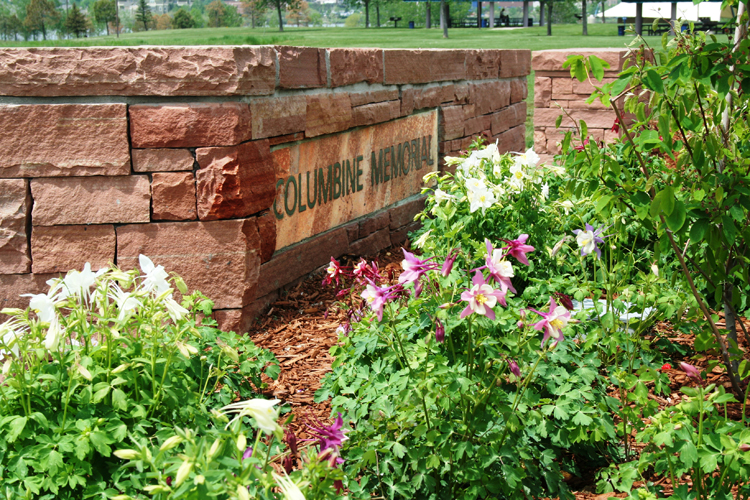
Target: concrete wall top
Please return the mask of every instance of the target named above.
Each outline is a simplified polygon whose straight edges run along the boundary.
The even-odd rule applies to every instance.
[[[509,78],[527,75],[529,71],[530,50],[411,49],[321,48],[281,46],[208,46],[168,47],[140,46],[134,47],[51,48],[0,48],[0,95],[38,97],[67,96],[218,96],[269,95],[280,89],[332,88],[365,82],[371,84],[417,84],[446,81]]]

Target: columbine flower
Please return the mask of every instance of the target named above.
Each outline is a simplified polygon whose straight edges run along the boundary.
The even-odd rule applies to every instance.
[[[439,206],[442,202],[447,201],[451,201],[455,199],[455,197],[440,189],[437,189],[434,194],[435,200],[435,201]]]
[[[550,336],[553,340],[553,344],[555,345],[564,339],[562,329],[566,326],[570,319],[570,313],[565,307],[556,305],[554,298],[550,297],[549,312],[544,313],[531,308],[528,309],[540,315],[543,319],[532,326],[538,331],[545,330],[542,342],[543,344]]]
[[[514,360],[507,360],[510,372],[517,377],[521,377],[521,372],[519,367],[516,361]]]
[[[444,161],[447,166],[459,165],[459,164],[463,163],[464,159],[460,157],[458,157],[444,156]]]
[[[361,294],[361,296],[369,306],[376,314],[379,321],[382,321],[384,305],[393,297],[390,287],[379,287],[371,282],[366,287],[366,288]]]
[[[237,413],[237,416],[228,423],[227,428],[235,421],[245,416],[250,416],[255,420],[257,427],[267,434],[276,433],[282,433],[281,428],[276,421],[278,418],[278,410],[273,407],[281,401],[277,399],[272,400],[256,399],[252,399],[233,403],[221,408],[221,412],[232,413]]]
[[[589,139],[585,139],[582,143],[583,144],[574,147],[574,148],[576,151],[581,152],[585,150],[585,146],[589,144]]]
[[[458,255],[457,252],[452,251],[446,258],[441,269],[441,274],[444,278],[448,276],[452,270],[453,265]]]
[[[552,292],[557,298],[561,305],[565,307],[567,310],[572,311],[574,310],[573,302],[572,301],[572,297],[566,294],[559,292]]]
[[[304,495],[297,484],[287,475],[282,476],[274,472],[272,474],[280,489],[282,490],[285,500],[305,500]]]
[[[581,255],[585,256],[589,254],[593,251],[596,252],[597,258],[601,258],[601,251],[598,246],[599,243],[603,243],[603,239],[609,236],[601,236],[601,234],[606,228],[603,226],[596,230],[586,222],[585,226],[585,230],[574,230],[573,233],[577,235],[576,239],[581,249]]]
[[[4,348],[0,348],[0,356],[3,356],[12,353],[17,357],[19,353],[18,340],[29,329],[15,318],[11,318],[0,325],[0,339],[2,339],[2,344]]]
[[[688,377],[692,378],[699,382],[703,382],[700,375],[700,371],[696,367],[692,365],[687,363],[681,362],[680,365],[681,369],[686,373]]]
[[[485,256],[485,266],[489,271],[489,276],[499,283],[504,294],[509,289],[515,293],[516,291],[511,282],[510,278],[514,276],[514,272],[511,263],[504,259],[505,255],[502,249],[493,249],[493,246],[488,239],[485,239],[487,253]]]
[[[619,133],[619,118],[615,118],[615,120],[611,129],[611,131],[615,133]]]
[[[525,153],[522,153],[515,157],[515,164],[528,167],[534,167],[539,163],[540,158],[530,147]]]
[[[480,191],[486,191],[487,189],[486,185],[482,180],[475,178],[468,178],[465,183],[466,187],[469,192]]]
[[[343,429],[343,420],[340,412],[332,425],[326,426],[313,417],[314,423],[318,426],[316,427],[306,424],[310,430],[318,444],[321,452],[327,449],[332,449],[336,454],[347,439],[346,434],[350,429]],[[343,463],[343,459],[338,458],[336,463]]]
[[[425,245],[430,236],[432,230],[429,230],[424,233],[418,238],[414,241],[414,246],[418,248],[423,248]]]
[[[131,292],[125,292],[115,283],[113,283],[109,295],[116,303],[117,307],[119,310],[117,321],[121,322],[128,318],[137,307],[142,306],[142,304]]]
[[[139,257],[139,262],[142,272],[145,273],[144,280],[142,284],[144,290],[152,292],[157,296],[170,289],[170,287],[167,281],[168,275],[163,266],[162,265],[156,266],[153,263],[149,258],[141,254]]]
[[[59,343],[64,333],[64,329],[60,325],[57,315],[55,315],[50,322],[49,328],[45,337],[44,344],[45,348],[49,351],[55,351],[58,349]]]
[[[504,240],[507,244],[508,254],[516,258],[519,262],[528,266],[529,264],[528,258],[526,257],[526,253],[530,253],[536,249],[534,247],[526,244],[529,236],[528,234],[521,234],[516,240]]]
[[[339,282],[339,278],[343,273],[342,268],[340,264],[335,258],[331,257],[329,265],[326,269],[326,276],[322,282],[323,286],[327,286],[334,280],[338,286]]]
[[[402,248],[405,258],[402,260],[401,265],[404,270],[399,277],[399,283],[404,283],[415,282],[424,274],[428,271],[437,269],[437,265],[433,263],[429,263],[434,257],[423,260],[418,259],[415,255]]]
[[[443,324],[438,317],[435,321],[436,326],[435,335],[436,341],[439,343],[443,343],[445,339],[445,328]]]
[[[492,192],[486,189],[474,191],[469,189],[470,212],[472,213],[481,208],[484,215],[486,209],[491,207],[497,200]]]
[[[97,278],[106,271],[106,268],[100,270],[96,273],[92,273],[90,263],[86,262],[82,271],[70,270],[60,284],[60,299],[64,299],[70,296],[78,297],[87,301],[90,295],[90,289],[95,283]]]
[[[564,211],[566,215],[569,215],[570,211],[574,208],[574,204],[569,200],[565,200],[565,201],[559,203],[560,207],[563,208]]]
[[[60,289],[56,286],[54,286],[45,294],[24,294],[20,297],[31,297],[29,307],[36,312],[40,321],[45,322],[51,322],[56,315],[56,310],[55,305],[60,302],[60,298],[54,294]]]
[[[492,320],[496,317],[493,309],[498,302],[506,306],[505,295],[503,291],[493,289],[485,280],[481,272],[477,270],[472,280],[473,285],[471,289],[464,291],[461,295],[461,299],[469,303],[461,313],[459,317],[464,318],[470,314],[474,313],[485,316]]]
[[[189,314],[189,311],[183,307],[172,298],[171,292],[164,300],[164,304],[171,319],[176,322],[183,318],[185,315]]]
[[[549,196],[549,187],[548,183],[545,182],[542,186],[541,191],[541,195],[543,200],[546,200]]]

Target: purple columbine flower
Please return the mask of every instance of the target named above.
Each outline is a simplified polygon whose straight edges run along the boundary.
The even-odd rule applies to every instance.
[[[443,343],[445,339],[445,328],[443,324],[438,317],[435,321],[436,326],[435,335],[436,341],[439,343]]]
[[[528,266],[529,264],[528,258],[526,257],[526,253],[529,253],[535,250],[534,246],[527,245],[526,242],[529,236],[528,234],[521,234],[516,240],[504,240],[507,244],[508,254],[516,258],[519,262]]]
[[[361,296],[376,314],[379,321],[382,321],[384,305],[396,295],[393,292],[394,287],[379,287],[370,281],[363,292],[362,291]]]
[[[253,453],[253,448],[251,447],[247,447],[242,456],[242,461],[251,457]]]
[[[521,372],[519,367],[516,361],[514,360],[507,360],[510,372],[517,377],[521,377]]]
[[[481,272],[477,270],[472,280],[473,286],[461,294],[461,299],[469,303],[459,316],[463,318],[473,313],[484,315],[493,321],[496,317],[493,309],[498,302],[504,306],[506,305],[505,292],[501,290],[495,290],[486,282]]]
[[[699,382],[703,382],[700,375],[700,371],[696,367],[692,365],[687,363],[681,362],[680,366],[685,373],[686,373],[688,377],[692,378]]]
[[[415,255],[409,252],[405,249],[402,249],[405,257],[401,264],[404,271],[400,274],[398,282],[401,284],[411,282],[415,282],[424,274],[428,271],[437,269],[438,265],[428,262],[435,257],[423,260],[418,259]]]
[[[489,240],[485,239],[487,251],[485,258],[485,264],[484,268],[488,269],[489,275],[495,282],[499,283],[504,294],[509,288],[513,293],[517,293],[511,282],[510,278],[514,276],[514,271],[511,263],[504,259],[505,255],[502,249],[495,249]]]
[[[564,339],[562,329],[566,326],[570,319],[570,313],[565,307],[556,305],[554,298],[550,297],[549,312],[544,313],[531,308],[528,309],[540,315],[543,319],[532,326],[539,331],[544,330],[545,332],[543,337],[542,344],[550,337],[553,339],[553,344],[555,345]]]
[[[347,440],[346,434],[350,429],[343,429],[343,420],[340,412],[332,425],[326,426],[316,419],[314,422],[318,427],[314,427],[306,424],[317,441],[322,454],[325,450],[329,450],[336,455],[336,464],[345,462],[338,456],[339,450],[345,440]]]
[[[446,278],[450,273],[453,267],[453,265],[458,255],[458,252],[451,251],[451,252],[446,258],[441,269],[441,275]]]
[[[610,236],[601,236],[601,233],[607,228],[601,225],[598,229],[594,230],[594,227],[586,223],[584,230],[577,229],[572,232],[577,235],[576,239],[581,249],[581,255],[586,256],[592,252],[596,252],[597,258],[601,258],[601,251],[598,245],[599,243],[603,243],[605,238]]]

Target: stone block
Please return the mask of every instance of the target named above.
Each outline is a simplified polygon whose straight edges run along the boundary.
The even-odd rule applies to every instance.
[[[147,175],[133,175],[116,177],[91,177],[31,179],[31,191],[34,202],[32,221],[34,225],[45,226],[73,224],[100,224],[150,222],[150,183]]]
[[[421,221],[414,221],[395,230],[390,233],[390,241],[392,246],[401,245],[405,242],[408,238],[409,233],[413,232],[421,227]]]
[[[525,128],[523,125],[514,127],[498,135],[492,137],[492,142],[497,141],[500,153],[513,152],[520,152],[526,150],[525,143]]]
[[[197,186],[197,201],[198,215],[201,220],[210,220],[245,217],[270,208],[274,198],[276,178],[268,140],[247,142],[234,147],[200,148],[196,150],[197,160],[201,168],[196,172]]]
[[[475,107],[476,115],[488,114],[507,106],[510,104],[510,81],[492,81],[490,82],[484,82],[476,84],[470,84],[471,94],[470,102],[474,103]]]
[[[35,226],[32,231],[31,240],[31,250],[33,262],[33,270],[34,274],[47,273],[58,273],[63,274],[72,269],[81,270],[86,263],[90,263],[91,269],[95,271],[115,262],[116,240],[114,225],[106,225],[75,225],[53,226]]]
[[[500,111],[491,115],[491,127],[492,135],[497,135],[513,127],[524,124],[526,120],[527,102],[523,101],[507,107]]]
[[[464,127],[463,136],[473,136],[480,133],[483,129],[483,125],[482,120],[478,117],[474,117],[469,119],[464,122]]]
[[[219,329],[225,332],[234,332],[240,334],[246,333],[246,329],[243,329],[243,309],[223,309],[213,311],[213,316],[216,321]]]
[[[322,87],[326,86],[327,78],[325,55],[325,49],[306,47],[276,46],[279,62],[279,81],[280,87],[293,89]]]
[[[401,116],[406,116],[411,114],[414,110],[414,102],[415,96],[418,91],[417,89],[410,88],[402,90],[401,95]]]
[[[395,89],[390,90],[378,90],[366,92],[349,93],[351,103],[352,107],[379,102],[390,101],[399,99],[399,90]]]
[[[534,139],[534,145],[533,150],[538,154],[547,153],[547,142],[546,135],[543,129],[541,130],[535,130],[533,135]]]
[[[572,92],[576,94],[580,94],[586,98],[592,94],[595,90],[594,86],[588,81],[580,82],[577,80],[572,80]],[[604,77],[601,82],[595,81],[596,86],[600,87],[606,84],[616,81],[616,78],[608,78]]]
[[[391,245],[390,235],[390,231],[388,228],[384,228],[373,233],[365,237],[350,243],[349,253],[354,255],[363,256],[372,256]]]
[[[255,219],[237,219],[230,220],[203,222],[167,222],[142,225],[128,225],[117,227],[117,265],[126,270],[138,267],[138,255],[147,255],[156,265],[163,265],[167,272],[175,272],[184,279],[190,291],[199,290],[213,300],[217,309],[241,308],[252,301],[258,286],[258,276],[260,265],[260,240]]]
[[[613,49],[599,48],[594,50],[568,49],[560,49],[537,51],[533,52],[532,67],[535,72],[544,71],[565,71],[569,74],[567,69],[563,70],[563,64],[569,55],[582,55],[586,57],[594,55],[604,60],[610,64],[608,71],[618,72],[622,70],[622,65],[628,50],[622,49]]]
[[[30,272],[30,263],[27,228],[32,204],[26,179],[0,179],[0,274],[17,274]]]
[[[414,95],[414,109],[434,108],[440,105],[443,100],[443,91],[441,86],[433,86],[431,87],[427,87],[420,89],[415,89],[416,91]]]
[[[330,48],[328,52],[330,71],[330,87],[337,87],[351,85],[361,82],[374,83],[383,83],[383,50],[366,48]]]
[[[276,223],[275,218],[271,212],[264,212],[257,217],[258,233],[259,231],[261,250],[261,262],[264,263],[269,261],[272,257],[275,251],[276,245]]]
[[[253,99],[250,105],[252,120],[252,137],[256,139],[292,134],[305,131],[306,125],[307,99],[303,94],[294,96]]]
[[[304,132],[300,132],[281,136],[272,137],[268,139],[271,147],[281,144],[300,141],[304,139]]]
[[[0,274],[0,309],[7,308],[15,308],[26,309],[29,305],[30,297],[21,297],[22,294],[34,294],[45,293],[49,290],[49,286],[45,283],[48,279],[59,277],[59,274]],[[7,318],[0,314],[0,322],[4,322]]]
[[[358,227],[358,235],[356,239],[363,238],[377,231],[389,226],[390,222],[390,214],[386,211],[367,217],[359,222]]]
[[[582,96],[576,94],[572,94],[579,98],[574,100],[561,101],[563,100],[557,101],[553,94],[553,101],[557,102],[567,109],[592,109],[609,110],[613,108],[605,105],[598,99],[589,104],[585,99],[581,99]]]
[[[196,209],[196,194],[195,179],[192,172],[165,172],[152,174],[152,216],[154,220],[197,220]]]
[[[419,195],[415,198],[407,201],[389,210],[390,216],[390,229],[395,230],[414,221],[413,220],[415,215],[423,210],[426,197],[422,195]]]
[[[276,56],[273,46],[195,46],[191,47],[117,47],[61,48],[0,48],[0,95],[26,96],[83,96],[106,95],[147,96],[219,96],[272,94],[276,83]]]
[[[501,60],[505,51],[495,50],[481,49],[483,50],[466,50],[466,62],[467,78],[472,80],[491,79],[497,79],[500,72]]]
[[[349,252],[349,242],[346,227],[340,227],[310,238],[301,243],[285,249],[275,254],[271,260],[261,265],[258,291],[257,296],[262,297],[274,291],[328,263],[331,257],[337,258]]]
[[[526,99],[528,95],[527,81],[526,78],[518,78],[520,79],[510,80],[510,90],[511,94],[510,101],[512,103],[517,103],[522,101]]]
[[[465,80],[467,76],[465,60],[466,56],[464,50],[446,49],[387,49],[383,51],[384,79],[384,84],[411,84],[428,83],[442,81]]]
[[[573,119],[577,124],[581,120],[585,121],[589,128],[600,128],[604,129],[611,128],[616,117],[614,110],[597,110],[588,109],[584,110],[572,109],[567,113],[571,116],[565,115],[562,120],[561,127],[568,127],[573,126]],[[560,110],[553,108],[535,108],[534,121],[534,126],[541,126],[554,127],[558,116],[562,114]]]
[[[499,78],[524,77],[531,73],[531,51],[526,49],[517,49],[515,50],[503,50],[501,56],[500,69]]]
[[[236,145],[251,138],[251,118],[250,109],[247,104],[235,102],[226,103],[204,103],[153,105],[134,105],[129,107],[131,140],[134,148],[168,148]]]
[[[561,78],[552,78],[552,94],[573,94],[573,79],[566,77]]]
[[[463,136],[465,116],[464,115],[464,110],[462,106],[441,106],[440,111],[440,124],[441,140],[445,141],[459,138]]]
[[[352,127],[364,126],[387,121],[398,117],[400,113],[400,105],[399,101],[389,101],[364,105],[352,108]]]
[[[133,168],[135,172],[157,172],[180,171],[193,171],[194,159],[190,151],[186,149],[132,149]]]
[[[534,95],[534,104],[535,108],[549,108],[552,91],[552,79],[548,77],[541,77],[535,76]]]
[[[0,105],[0,169],[0,178],[19,177],[79,176],[102,175],[126,175],[130,173],[130,157],[126,105],[122,104],[33,104],[29,105]],[[6,63],[0,56],[0,81],[3,76],[2,68]],[[0,49],[1,54],[9,49]]]
[[[466,103],[469,98],[470,92],[469,83],[463,83],[459,84],[454,84],[454,101],[457,103]]]
[[[339,94],[317,94],[307,95],[307,119],[305,131],[305,137],[313,137],[337,132],[345,130],[351,127],[352,121],[352,116],[351,103],[348,94],[343,93]]]

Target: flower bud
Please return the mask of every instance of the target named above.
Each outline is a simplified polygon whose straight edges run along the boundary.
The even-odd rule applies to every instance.
[[[445,339],[445,328],[439,318],[436,318],[435,322],[436,322],[435,338],[438,343],[443,343]]]
[[[167,439],[161,446],[159,450],[162,451],[170,450],[180,444],[183,440],[183,438],[177,435],[174,435]]]
[[[237,496],[238,500],[250,500],[250,497],[247,488],[248,487],[241,484],[237,486]]]
[[[140,453],[138,451],[131,449],[121,449],[113,452],[114,455],[124,460],[134,460],[140,457]]]
[[[93,378],[91,373],[84,367],[79,364],[77,366],[78,373],[84,378],[89,381],[92,381]]]
[[[679,423],[674,426],[674,430],[681,430],[682,428],[682,424]]]
[[[219,439],[216,439],[212,445],[209,451],[208,455],[209,459],[214,457],[219,449],[221,442]]]
[[[287,474],[290,474],[293,470],[296,463],[296,458],[291,455],[287,455],[283,460],[282,465]]]
[[[285,431],[284,439],[293,454],[296,455],[298,452],[297,442],[297,438],[295,434],[290,428]]]
[[[516,361],[514,360],[508,360],[508,364],[510,372],[517,377],[521,377],[521,372],[519,367]]]
[[[114,369],[113,369],[111,373],[113,374],[117,374],[122,372],[126,370],[130,365],[130,363],[126,363],[118,366]]]
[[[246,437],[244,433],[241,433],[238,437],[236,443],[237,449],[240,451],[244,451],[246,448],[247,442]]]
[[[452,254],[450,254],[445,260],[441,270],[441,274],[443,277],[447,277],[450,273],[452,270],[452,268],[457,256]]]
[[[739,450],[743,452],[745,452],[750,451],[750,444],[744,443],[743,443],[739,445]]]
[[[197,475],[194,479],[193,481],[194,485],[204,484],[205,482],[205,477],[202,475]]]
[[[181,465],[178,470],[175,479],[174,483],[175,487],[179,487],[187,478],[192,469],[193,465],[189,460],[185,460]]]

